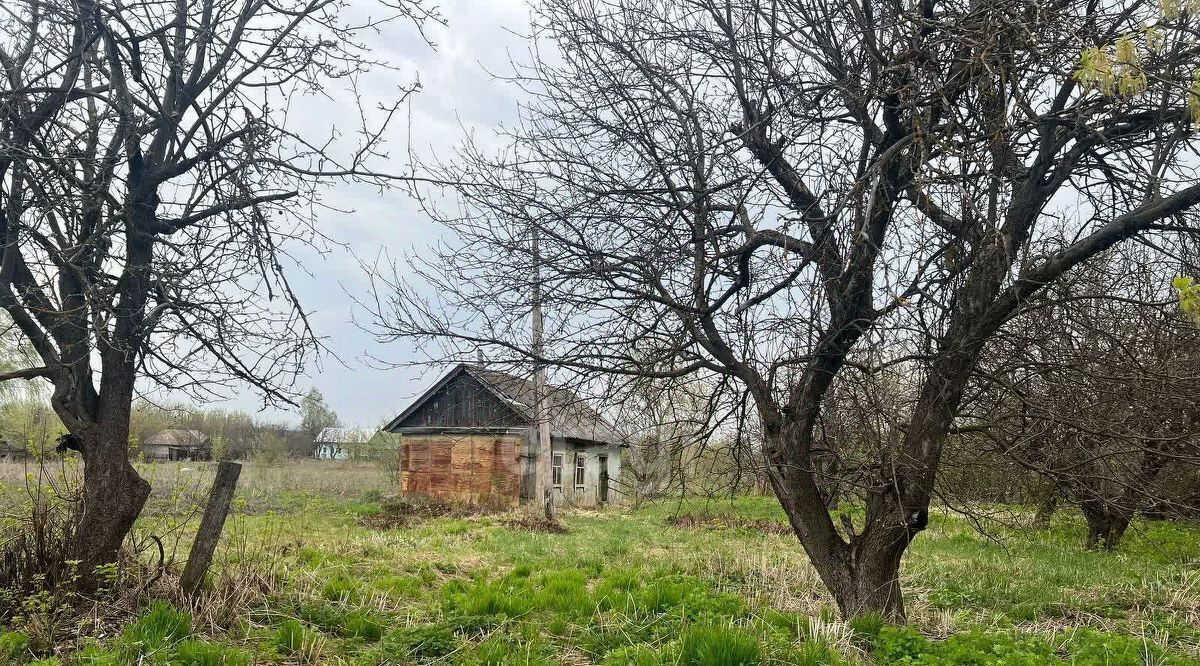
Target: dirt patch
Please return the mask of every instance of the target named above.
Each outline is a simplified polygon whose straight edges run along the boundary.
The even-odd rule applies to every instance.
[[[507,507],[494,506],[485,504],[469,504],[432,497],[415,495],[407,495],[402,497],[396,496],[384,498],[380,513],[365,516],[359,521],[364,527],[381,530],[410,527],[428,520],[438,518],[465,518],[502,513],[508,511]]]
[[[669,526],[681,529],[699,529],[712,530],[735,529],[745,529],[757,531],[766,534],[791,534],[792,530],[787,524],[764,518],[749,518],[734,516],[706,514],[680,514],[668,516],[665,521]]]
[[[523,516],[515,518],[509,519],[501,521],[505,527],[533,532],[557,534],[564,534],[568,532],[567,528],[557,521],[551,521],[542,516]]]

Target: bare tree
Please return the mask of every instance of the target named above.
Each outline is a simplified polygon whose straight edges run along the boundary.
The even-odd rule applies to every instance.
[[[440,340],[448,356],[481,345],[516,362],[531,360],[521,325],[528,315],[528,229],[538,229],[548,334],[544,363],[602,394],[640,378],[714,377],[733,405],[746,398],[761,426],[770,483],[806,552],[845,616],[871,612],[904,617],[898,570],[907,545],[925,528],[947,437],[956,428],[965,390],[985,348],[1028,299],[1107,248],[1140,234],[1186,230],[1200,194],[1186,152],[1196,147],[1188,101],[1198,55],[1192,40],[1199,18],[1144,3],[1013,0],[827,3],[821,0],[541,1],[536,11],[532,63],[518,66],[513,77],[530,99],[499,152],[471,142],[438,175],[463,184],[453,190],[458,207],[431,207],[456,238],[423,262],[377,274],[376,325],[381,336]],[[867,383],[891,410],[873,414],[872,437],[853,447],[827,436],[821,425],[845,382]],[[840,457],[839,473],[866,502],[865,519],[835,521],[822,488],[818,455]]]
[[[1176,513],[1187,513],[1189,498],[1171,492],[1163,485],[1164,475],[1200,467],[1200,449],[1194,441],[1197,415],[1193,395],[1200,368],[1197,326],[1180,312],[1169,283],[1175,275],[1191,271],[1186,252],[1156,244],[1148,247],[1132,245],[1117,248],[1027,302],[1020,313],[990,345],[977,373],[976,391],[962,411],[980,425],[971,436],[993,444],[999,453],[1049,481],[1053,494],[1079,507],[1088,524],[1087,546],[1114,549],[1138,512],[1153,506]]]
[[[249,383],[268,400],[290,399],[290,380],[319,346],[283,270],[290,244],[322,241],[316,222],[321,183],[347,179],[386,187],[394,178],[373,168],[381,153],[382,133],[411,88],[398,90],[393,101],[376,110],[362,108],[354,142],[299,131],[291,103],[338,83],[349,88],[377,63],[359,38],[381,22],[398,17],[419,22],[436,18],[417,0],[391,1],[389,15],[358,24],[338,15],[344,3],[333,0],[192,0],[123,2],[22,0],[0,8],[0,61],[6,72],[0,95],[0,203],[4,208],[0,302],[39,357],[42,365],[6,373],[3,378],[42,376],[53,385],[52,405],[70,433],[60,446],[78,450],[84,461],[84,504],[73,553],[86,575],[96,565],[112,561],[151,490],[127,460],[131,403],[139,384],[205,394],[235,382]]]

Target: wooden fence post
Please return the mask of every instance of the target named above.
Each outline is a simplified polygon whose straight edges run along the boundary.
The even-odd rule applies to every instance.
[[[200,587],[211,564],[217,544],[227,517],[241,469],[241,464],[230,461],[221,461],[218,466],[206,509],[181,578],[181,587],[186,594],[194,594]]]

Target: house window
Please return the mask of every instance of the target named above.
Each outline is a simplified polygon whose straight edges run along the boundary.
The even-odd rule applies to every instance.
[[[586,457],[582,454],[575,454],[575,487],[580,488],[584,487],[585,477],[585,463]]]
[[[555,488],[561,488],[562,484],[563,473],[564,457],[562,453],[555,453],[552,457],[552,483]]]

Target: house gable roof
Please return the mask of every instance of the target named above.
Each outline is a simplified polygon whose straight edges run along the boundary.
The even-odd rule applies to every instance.
[[[211,442],[208,436],[198,430],[166,429],[152,436],[145,441],[144,446],[165,446],[189,448],[202,448],[211,446]]]
[[[465,375],[483,387],[506,407],[527,427],[534,422],[534,406],[536,399],[533,380],[469,364],[460,364],[451,370],[386,426],[384,430],[394,433],[408,419],[438,395],[455,379]],[[614,427],[571,390],[550,385],[550,416],[552,436],[571,439],[609,443],[618,443],[622,440]]]

